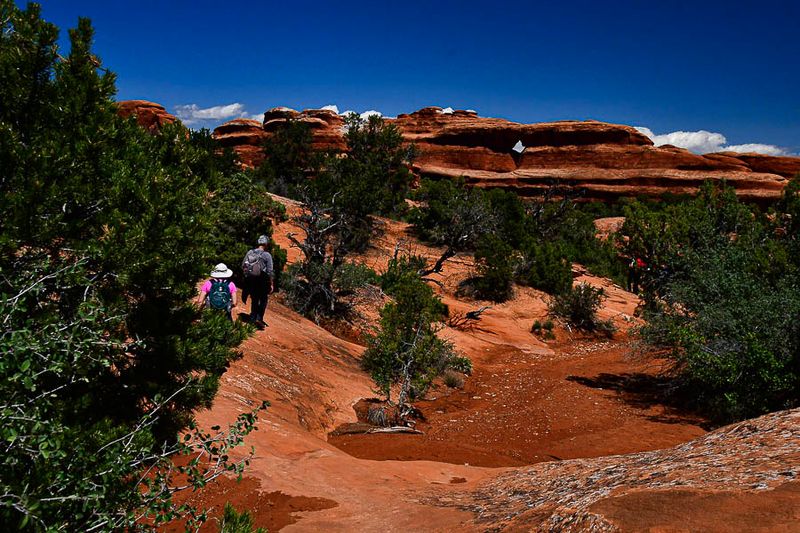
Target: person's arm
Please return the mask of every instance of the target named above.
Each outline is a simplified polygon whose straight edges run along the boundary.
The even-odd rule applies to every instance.
[[[231,293],[231,297],[232,305],[234,308],[237,304],[237,289],[234,283],[230,281],[229,289]]]
[[[200,309],[203,309],[206,303],[207,296],[208,294],[206,290],[206,284],[208,284],[208,282],[206,282],[201,288],[200,293],[197,299],[197,304]]]
[[[267,253],[265,254],[266,272],[269,278],[269,282],[270,292],[274,292],[274,275],[273,260],[271,254]]]

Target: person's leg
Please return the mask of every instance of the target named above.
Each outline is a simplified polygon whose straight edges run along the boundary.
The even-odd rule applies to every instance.
[[[258,318],[257,312],[258,308],[259,292],[256,285],[256,280],[252,279],[249,282],[248,291],[251,302],[250,319],[251,322],[255,323]]]
[[[254,320],[259,321],[263,321],[263,318],[266,307],[266,302],[267,296],[263,292],[258,294],[257,301],[258,305],[254,310]]]
[[[267,310],[269,298],[269,293],[268,293],[264,295],[263,306],[263,308],[260,316],[261,321],[265,323],[264,318],[266,310]]]

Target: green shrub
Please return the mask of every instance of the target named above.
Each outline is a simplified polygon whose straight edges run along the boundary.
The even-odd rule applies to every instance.
[[[475,254],[478,276],[473,282],[473,286],[478,297],[498,302],[507,301],[513,294],[513,248],[507,244],[500,238],[492,234],[486,234],[481,237]]]
[[[531,332],[537,335],[542,337],[546,340],[551,340],[556,338],[553,332],[554,326],[553,321],[548,319],[544,322],[539,320],[535,320],[531,328]]]
[[[547,242],[538,242],[530,238],[523,246],[521,260],[517,263],[514,274],[514,278],[519,284],[533,287],[551,294],[560,294],[570,289],[572,285],[572,267],[560,245]]]
[[[322,155],[314,152],[312,145],[312,134],[308,124],[294,120],[289,121],[277,127],[265,141],[263,146],[265,158],[263,162],[253,173],[256,182],[267,188],[270,192],[298,200],[298,190],[306,185],[309,177],[317,172],[322,164]]]
[[[417,273],[426,267],[427,262],[424,257],[417,255],[396,254],[393,258],[389,260],[386,271],[381,275],[380,282],[381,288],[388,294],[393,294],[399,284],[407,281],[409,277],[418,277]]]
[[[24,11],[8,0],[0,0],[0,193],[0,273],[0,441],[4,442],[0,465],[0,526],[7,531],[120,531],[159,526],[177,516],[201,514],[171,501],[177,481],[196,489],[224,469],[240,472],[245,463],[229,461],[228,453],[254,425],[256,413],[242,414],[230,432],[203,433],[192,425],[194,410],[211,406],[222,373],[240,355],[236,348],[249,331],[218,314],[202,313],[192,304],[198,283],[224,252],[215,230],[231,220],[251,228],[261,222],[260,215],[233,213],[236,168],[228,152],[218,156],[207,132],[191,134],[179,124],[163,126],[159,135],[147,133],[133,118],[123,119],[117,115],[115,79],[92,52],[93,29],[85,18],[69,34],[69,52],[58,47],[58,28],[40,19],[40,8],[33,3]],[[170,462],[176,454],[198,454],[198,460],[179,467]]]
[[[494,231],[497,227],[498,218],[485,198],[485,193],[479,189],[467,187],[463,180],[442,179],[438,181],[424,180],[415,195],[416,200],[424,204],[411,210],[409,220],[413,225],[416,232],[421,238],[432,243],[444,245],[456,251],[474,249],[481,235]]]
[[[602,321],[598,319],[597,312],[605,298],[605,294],[603,288],[595,288],[586,283],[580,283],[569,290],[553,297],[550,302],[549,307],[550,314],[559,318],[569,325],[579,330],[590,332],[600,332],[610,335],[614,333],[615,327],[611,321]]]
[[[385,305],[381,312],[380,328],[376,334],[370,337],[367,348],[362,357],[362,366],[371,376],[387,399],[391,401],[391,387],[396,384],[401,385],[397,401],[401,417],[407,414],[406,404],[415,397],[423,395],[434,379],[450,368],[465,372],[472,370],[469,360],[456,354],[452,344],[439,338],[436,334],[438,326],[445,317],[447,309],[431,288],[414,273],[408,272],[393,287],[392,294],[395,300]]]
[[[679,384],[693,405],[720,422],[726,422],[798,405],[800,398],[800,295],[797,256],[793,256],[796,234],[791,229],[794,217],[788,216],[796,189],[789,186],[769,217],[740,203],[732,189],[705,184],[696,199],[654,210],[642,204],[634,203],[627,207],[626,233],[631,238],[626,244],[628,254],[641,254],[652,267],[642,281],[646,302],[644,313],[647,323],[642,330],[644,338],[657,346],[670,348]]]
[[[405,144],[397,128],[376,115],[364,120],[354,113],[345,118],[347,153],[345,157],[327,156],[320,172],[312,182],[313,195],[332,211],[332,215],[340,222],[347,247],[354,251],[363,252],[369,244],[374,229],[371,215],[400,216],[406,209],[405,200],[413,177],[408,167],[415,156],[414,148]]]
[[[220,533],[267,533],[266,528],[255,528],[252,517],[248,511],[237,512],[230,502],[226,502],[224,509],[224,513],[220,525]]]

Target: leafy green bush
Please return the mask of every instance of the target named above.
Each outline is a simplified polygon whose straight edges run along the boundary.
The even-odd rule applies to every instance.
[[[397,288],[398,284],[405,282],[411,277],[417,276],[418,272],[426,267],[427,262],[425,258],[419,255],[397,254],[389,260],[386,271],[380,276],[380,287],[388,294],[393,294]]]
[[[312,134],[308,124],[294,120],[289,120],[273,131],[271,136],[266,139],[263,146],[265,158],[263,162],[253,173],[256,182],[265,187],[272,193],[298,200],[298,189],[306,185],[309,177],[317,172],[323,163],[323,156],[315,152],[312,145]]]
[[[540,242],[530,238],[523,244],[521,259],[515,267],[514,278],[517,283],[535,288],[551,294],[560,294],[569,290],[572,285],[572,265],[566,258],[566,254],[558,243]]]
[[[783,199],[769,217],[740,203],[732,189],[705,184],[697,198],[656,211],[640,204],[629,205],[625,229],[630,238],[627,244],[628,254],[641,254],[653,266],[643,280],[647,324],[642,330],[645,339],[656,345],[671,348],[679,383],[695,405],[719,421],[725,422],[797,405],[800,398],[800,341],[798,325],[800,314],[800,295],[797,257],[792,252],[796,237],[790,228],[794,217],[788,216],[796,189],[788,186]]]
[[[415,195],[415,200],[423,202],[424,206],[413,208],[409,214],[409,219],[418,235],[423,239],[436,244],[446,245],[456,251],[474,249],[481,235],[494,231],[497,227],[498,219],[485,198],[485,193],[479,189],[467,187],[463,180],[444,179],[436,181],[424,180]]]
[[[367,349],[362,356],[362,366],[371,376],[387,399],[391,401],[391,387],[395,384],[401,385],[397,403],[402,417],[406,411],[407,403],[415,397],[423,395],[434,379],[448,369],[452,368],[467,373],[472,369],[469,360],[456,354],[452,344],[436,336],[437,326],[446,316],[446,308],[430,287],[413,272],[408,272],[391,287],[394,300],[382,308],[379,332],[369,338]]]
[[[498,237],[492,234],[486,234],[481,237],[475,253],[475,259],[477,264],[478,276],[473,282],[473,286],[478,297],[498,302],[507,301],[513,294],[513,285],[512,281],[514,268],[513,248]]]
[[[302,260],[292,265],[284,279],[283,286],[287,294],[287,302],[300,313],[315,319],[323,317],[342,317],[352,310],[350,298],[359,288],[378,283],[379,278],[375,272],[364,266],[347,261],[347,257],[351,252],[347,227],[342,221],[343,213],[324,206],[324,202],[312,196],[306,196],[303,205],[303,212],[294,219],[305,235],[302,239],[291,233],[289,239],[303,254]]]
[[[255,528],[252,517],[248,511],[237,512],[235,508],[228,501],[224,508],[224,512],[220,526],[220,533],[267,533],[266,528]]]
[[[405,200],[412,177],[408,167],[415,155],[414,148],[405,145],[399,131],[393,124],[386,123],[380,116],[372,116],[365,120],[353,113],[345,118],[347,153],[343,157],[329,156],[325,159],[322,169],[312,182],[313,195],[334,212],[335,217],[343,227],[342,232],[349,249],[361,252],[366,249],[372,237],[374,227],[371,215],[397,216],[403,213],[406,207]]]
[[[611,321],[602,321],[598,319],[597,312],[606,297],[603,288],[596,288],[586,283],[580,283],[569,290],[553,297],[549,304],[549,311],[552,316],[562,319],[567,324],[579,330],[590,332],[600,332],[610,335],[614,333],[615,327]]]
[[[190,134],[179,124],[164,126],[156,136],[116,114],[114,75],[100,67],[90,47],[94,32],[85,18],[70,33],[70,53],[58,50],[58,28],[40,19],[40,8],[33,4],[24,12],[7,0],[0,0],[0,190],[4,200],[0,205],[0,353],[0,438],[4,444],[0,467],[0,524],[3,530],[71,531],[145,529],[193,511],[170,500],[177,484],[172,475],[187,474],[190,487],[201,486],[219,468],[237,471],[245,464],[229,462],[227,453],[255,423],[255,413],[243,414],[230,433],[206,434],[192,427],[193,411],[211,404],[223,372],[239,354],[236,347],[249,331],[217,314],[202,314],[192,303],[198,283],[224,252],[214,233],[222,223],[236,219],[228,185],[236,169],[229,154],[216,155],[206,133]],[[196,461],[174,469],[170,459],[177,453],[199,453]],[[240,220],[255,227],[260,217],[251,213]],[[189,426],[185,441],[176,434]],[[204,468],[208,459],[218,467]]]
[[[535,320],[531,328],[531,332],[542,337],[547,340],[551,340],[555,338],[553,331],[554,327],[553,321],[548,319],[544,322],[539,320]]]

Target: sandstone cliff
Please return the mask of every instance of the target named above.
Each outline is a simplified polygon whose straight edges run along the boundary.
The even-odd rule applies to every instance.
[[[389,120],[398,127],[407,141],[415,143],[419,152],[413,168],[418,175],[436,178],[452,178],[463,176],[469,184],[480,187],[496,187],[514,190],[524,196],[538,196],[555,181],[585,190],[585,199],[613,200],[621,197],[642,195],[658,197],[667,194],[693,194],[704,180],[725,180],[736,189],[738,196],[747,201],[769,202],[778,198],[788,179],[800,171],[800,157],[782,157],[728,152],[700,155],[672,146],[657,147],[645,136],[632,127],[593,121],[562,121],[546,123],[522,124],[503,119],[479,117],[476,112],[429,107]],[[343,118],[332,111],[311,109],[300,111],[280,107],[268,110],[261,125],[254,121],[236,119],[217,128],[213,136],[237,152],[246,167],[258,166],[263,159],[259,147],[262,141],[290,118],[310,125],[314,147],[323,150],[343,151],[346,147],[343,136]]]
[[[743,158],[731,153],[704,156],[671,146],[654,147],[650,140],[632,127],[592,121],[564,121],[535,124],[521,124],[500,119],[478,117],[475,113],[463,111],[444,113],[440,108],[426,108],[414,113],[398,116],[395,122],[407,139],[417,144],[420,154],[414,166],[421,175],[435,177],[465,177],[468,183],[482,187],[500,187],[514,190],[523,196],[536,196],[555,181],[585,189],[587,199],[614,199],[625,196],[676,194],[692,194],[706,179],[727,180],[744,200],[760,201],[778,198],[794,165],[800,172],[800,158]],[[759,163],[754,167],[749,166],[751,161]]]

